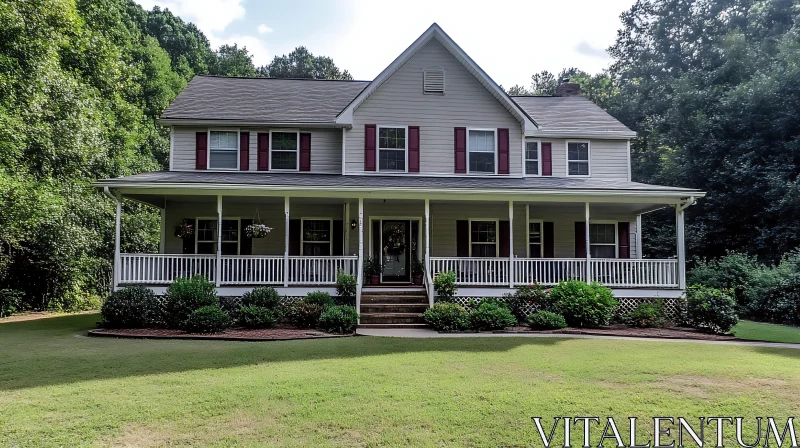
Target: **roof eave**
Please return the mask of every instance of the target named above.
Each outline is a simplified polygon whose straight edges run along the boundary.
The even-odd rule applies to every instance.
[[[636,138],[637,134],[632,131],[595,131],[595,132],[576,129],[576,130],[555,131],[539,130],[532,132],[526,132],[525,137],[544,138],[577,138],[600,139],[629,139]]]
[[[293,122],[267,121],[232,119],[213,119],[167,118],[162,117],[157,121],[164,126],[214,126],[227,127],[231,126],[248,127],[280,127],[303,128],[340,128],[344,126],[336,123],[332,120],[315,122],[311,121],[307,122]]]

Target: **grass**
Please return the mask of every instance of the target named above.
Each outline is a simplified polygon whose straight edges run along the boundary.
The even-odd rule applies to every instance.
[[[530,417],[577,416],[613,416],[621,423],[629,417],[678,416],[742,416],[747,419],[766,415],[782,418],[796,414],[800,385],[800,350],[690,343],[629,341],[601,339],[503,338],[404,339],[364,337],[324,340],[253,343],[210,341],[165,341],[89,338],[84,335],[99,316],[81,315],[0,324],[0,446],[356,446],[542,446]],[[581,429],[576,427],[572,446],[580,443]],[[640,429],[646,441],[653,430]],[[619,429],[627,443],[626,425]],[[714,439],[714,431],[707,430],[706,439]],[[592,438],[599,441],[600,431],[593,431]]]
[[[800,343],[800,327],[787,326],[775,324],[741,320],[730,332],[740,339],[775,342],[792,343]]]

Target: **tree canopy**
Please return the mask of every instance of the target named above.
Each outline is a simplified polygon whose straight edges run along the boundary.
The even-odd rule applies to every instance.
[[[342,70],[336,66],[331,58],[323,56],[314,56],[305,46],[300,46],[287,55],[275,56],[271,63],[264,66],[260,67],[258,71],[261,76],[277,78],[318,79],[351,80],[353,79],[350,73],[346,70]]]

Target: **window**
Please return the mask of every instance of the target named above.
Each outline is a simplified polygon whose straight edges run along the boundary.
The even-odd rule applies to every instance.
[[[406,151],[407,147],[406,134],[406,128],[402,127],[382,127],[378,126],[379,171],[406,171]]]
[[[445,84],[445,75],[444,70],[440,67],[428,67],[423,70],[423,93],[428,94],[444,94]]]
[[[277,170],[298,170],[298,152],[299,132],[270,132],[271,162],[270,168]]]
[[[332,243],[331,238],[331,234],[332,224],[331,220],[302,220],[302,255],[307,256],[330,256]]]
[[[529,229],[528,233],[529,233],[528,241],[529,247],[529,258],[542,258],[543,254],[542,252],[543,248],[543,226],[541,221],[531,221],[528,225]]]
[[[196,254],[215,254],[217,247],[217,219],[197,219],[196,228]],[[239,251],[239,219],[223,219],[221,232],[222,240],[222,255],[238,255]]]
[[[567,148],[568,176],[589,176],[589,142],[567,142]]]
[[[607,224],[590,224],[590,254],[592,258],[616,258],[616,225],[611,223]]]
[[[472,257],[497,257],[497,221],[470,221],[470,253]]]
[[[496,147],[495,134],[494,130],[469,130],[467,146],[468,146],[468,156],[469,172],[486,173],[495,174],[495,151]]]
[[[238,142],[239,138],[238,131],[209,131],[209,169],[238,169]]]
[[[539,175],[539,142],[533,141],[527,141],[525,148],[525,171],[526,175]]]

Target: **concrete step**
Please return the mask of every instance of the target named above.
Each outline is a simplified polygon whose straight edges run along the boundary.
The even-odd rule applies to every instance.
[[[360,322],[363,324],[425,324],[422,312],[421,313],[361,313],[360,318]]]
[[[406,296],[425,296],[426,292],[424,288],[414,288],[412,289],[408,288],[401,290],[392,290],[389,288],[382,289],[380,288],[374,288],[366,289],[366,286],[362,291],[362,297],[366,296],[379,295]]]
[[[375,314],[384,313],[424,313],[428,308],[428,303],[421,302],[419,303],[362,303],[361,308],[361,313]]]
[[[359,324],[358,328],[373,329],[423,329],[430,328],[425,324]]]
[[[361,302],[362,305],[367,304],[407,304],[428,303],[428,298],[422,294],[422,296],[382,294],[380,295],[362,295]]]

